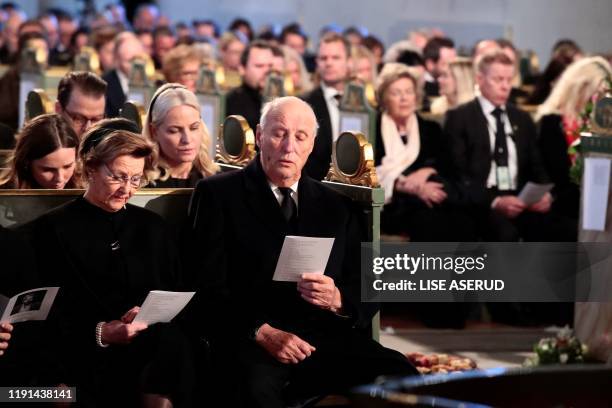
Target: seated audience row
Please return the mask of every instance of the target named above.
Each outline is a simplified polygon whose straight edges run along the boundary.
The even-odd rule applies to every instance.
[[[377,305],[360,301],[357,256],[360,238],[357,216],[346,198],[301,173],[314,144],[317,123],[313,111],[306,103],[294,97],[284,97],[265,104],[256,137],[260,154],[243,170],[202,180],[193,194],[184,250],[180,252],[169,228],[157,214],[129,204],[128,199],[156,173],[157,149],[153,142],[131,131],[134,125],[124,119],[107,119],[95,125],[85,135],[78,151],[87,185],[84,195],[18,228],[30,242],[36,263],[37,286],[61,286],[51,317],[39,330],[54,335],[40,351],[58,366],[45,385],[67,384],[78,388],[80,405],[89,406],[116,404],[131,406],[193,406],[198,398],[228,405],[251,407],[284,407],[287,403],[330,393],[345,392],[353,386],[370,382],[380,375],[414,375],[418,373],[404,356],[375,342],[367,331]],[[297,282],[274,282],[271,277],[285,234],[335,237],[335,242],[325,274],[302,274]],[[173,322],[151,325],[133,321],[149,290],[197,290],[195,303]],[[23,340],[15,328],[4,324],[0,330],[0,350],[30,352],[16,346]],[[211,384],[198,384],[196,370],[215,372]],[[38,384],[41,365],[32,366],[29,384]],[[199,338],[207,337],[209,360],[197,359],[204,345]],[[168,87],[158,92],[158,98],[179,88]],[[195,390],[206,386],[206,397]],[[0,369],[7,362],[0,356]],[[222,303],[224,310],[214,311]]]
[[[78,188],[84,185],[79,173],[80,165],[76,155],[81,135],[103,119],[105,82],[93,74],[81,72],[71,72],[60,82],[56,110],[60,113],[41,115],[28,122],[17,136],[17,143],[7,169],[0,173],[0,187],[5,188],[44,188],[51,189]],[[199,179],[216,173],[218,168],[208,151],[209,141],[208,131],[200,115],[200,107],[196,96],[181,84],[166,84],[158,89],[151,102],[145,124],[144,137],[156,143],[160,154],[159,166],[155,168],[155,175],[150,181],[150,187],[193,187]]]

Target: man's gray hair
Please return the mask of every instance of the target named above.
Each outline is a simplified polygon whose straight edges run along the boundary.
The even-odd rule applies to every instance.
[[[296,102],[300,103],[303,107],[305,109],[311,113],[315,126],[314,133],[316,137],[319,126],[315,115],[310,105],[301,99],[294,96],[285,96],[276,98],[264,104],[262,108],[261,115],[259,123],[262,130],[265,128],[267,122],[270,115],[272,115],[285,104],[291,102]]]

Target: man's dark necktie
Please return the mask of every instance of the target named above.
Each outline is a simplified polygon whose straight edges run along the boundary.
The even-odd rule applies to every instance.
[[[505,128],[504,122],[502,120],[502,116],[504,111],[497,106],[491,113],[495,117],[496,121],[495,145],[494,149],[494,153],[493,157],[498,167],[503,167],[508,166],[508,153],[506,137]]]
[[[283,197],[281,204],[281,210],[284,217],[287,222],[292,224],[296,221],[297,217],[297,207],[294,201],[291,197],[291,188],[285,187],[279,187],[280,192],[282,193]]]
[[[401,134],[400,137],[404,145],[406,145],[408,142],[408,135],[406,134]]]

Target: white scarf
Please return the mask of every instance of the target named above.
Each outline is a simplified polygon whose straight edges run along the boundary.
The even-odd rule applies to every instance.
[[[376,167],[378,178],[385,193],[385,203],[391,202],[396,179],[401,175],[404,170],[414,163],[420,151],[420,137],[417,117],[416,114],[411,115],[406,122],[408,142],[404,144],[398,131],[396,124],[393,120],[387,113],[383,113],[381,119],[381,130],[382,140],[385,150],[385,154],[380,165]]]

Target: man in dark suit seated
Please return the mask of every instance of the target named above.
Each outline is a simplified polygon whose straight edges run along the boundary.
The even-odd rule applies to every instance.
[[[313,152],[310,156],[306,165],[306,171],[309,176],[317,180],[322,180],[327,174],[330,167],[333,142],[339,137],[339,105],[346,80],[349,74],[349,66],[350,46],[345,38],[334,32],[328,32],[320,39],[317,55],[317,69],[320,79],[320,85],[309,93],[302,97],[313,109],[320,127],[316,138]]]
[[[370,382],[380,375],[411,375],[417,372],[401,353],[380,346],[365,330],[376,310],[376,305],[360,302],[359,228],[349,200],[302,173],[303,167],[313,148],[317,126],[313,111],[307,104],[295,97],[282,97],[265,104],[256,134],[259,154],[245,169],[203,179],[195,188],[190,210],[190,223],[193,227],[193,244],[202,249],[193,269],[199,276],[201,293],[216,287],[228,294],[222,302],[225,324],[212,328],[213,347],[221,345],[222,351],[216,350],[225,367],[232,366],[232,379],[244,381],[244,407],[284,407],[286,394],[305,397],[346,390],[352,386]],[[286,235],[335,238],[325,274],[303,273],[298,282],[278,282],[271,279]],[[203,309],[208,317],[215,309]]]
[[[446,117],[445,130],[450,138],[455,171],[466,202],[475,215],[484,239],[488,241],[515,241],[521,238],[527,241],[571,241],[576,239],[576,230],[564,220],[554,218],[549,214],[552,198],[548,192],[536,203],[528,206],[517,196],[527,182],[546,183],[548,179],[536,143],[536,128],[529,115],[508,103],[515,67],[512,60],[500,49],[494,49],[482,55],[476,62],[476,80],[479,86],[481,95],[469,102],[449,111]]]
[[[242,115],[247,121],[252,129],[255,129],[259,120],[262,103],[262,91],[265,85],[266,78],[272,67],[274,57],[272,47],[268,42],[257,40],[248,45],[242,54],[240,62],[240,72],[242,76],[242,85],[232,90],[227,94],[226,101],[226,115]]]
[[[134,34],[126,31],[119,34],[115,40],[115,68],[103,76],[108,85],[106,95],[106,116],[110,118],[118,116],[120,108],[122,107],[126,100],[127,95],[129,91],[129,79],[131,68],[131,62],[134,57],[145,54],[142,44]]]
[[[78,72],[71,71],[62,78],[58,86],[58,95],[55,107],[55,112],[64,116],[72,126],[79,139],[92,126],[104,118],[107,86],[106,82],[97,75],[93,73],[84,71]]]
[[[454,42],[449,38],[433,37],[428,41],[423,50],[423,57],[426,69],[424,79],[425,79],[424,90],[423,111],[429,111],[430,99],[440,95],[439,90],[438,78],[452,60],[456,59],[456,51],[454,47]]]

